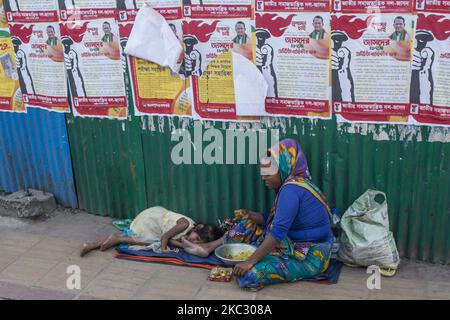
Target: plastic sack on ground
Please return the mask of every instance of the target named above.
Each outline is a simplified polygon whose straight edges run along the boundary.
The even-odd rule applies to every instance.
[[[344,214],[341,219],[341,229],[340,242],[341,246],[338,255],[339,260],[349,264],[363,266],[377,265],[381,268],[397,269],[400,260],[393,235],[389,229],[388,208],[386,196],[383,192],[372,190],[368,190],[351,205]],[[381,204],[374,200],[378,196],[384,200]]]

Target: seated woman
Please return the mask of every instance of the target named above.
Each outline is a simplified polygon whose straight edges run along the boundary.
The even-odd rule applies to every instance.
[[[268,188],[276,190],[277,194],[271,212],[261,214],[247,210],[243,219],[229,230],[223,238],[210,243],[202,244],[192,244],[187,240],[183,240],[186,251],[194,254],[206,256],[223,243],[233,243],[238,242],[256,245],[257,249],[247,261],[237,264],[234,269],[234,273],[238,278],[239,285],[243,288],[256,290],[262,288],[266,285],[282,282],[291,282],[312,277],[325,271],[328,267],[331,254],[332,241],[333,237],[330,220],[330,210],[322,193],[312,182],[305,156],[297,142],[291,139],[286,139],[268,150],[268,157],[261,159],[261,171],[262,179]]]
[[[211,225],[201,224],[195,224],[193,220],[185,216],[168,210],[162,207],[152,207],[141,212],[133,221],[129,230],[125,230],[123,234],[112,234],[104,239],[84,244],[79,255],[82,256],[95,249],[99,249],[103,251],[120,244],[127,244],[137,246],[148,246],[155,243],[160,243],[161,253],[169,253],[168,245],[179,247],[185,246],[180,241],[181,237],[186,237],[190,243],[207,243],[218,239],[222,237],[223,233],[220,228]]]

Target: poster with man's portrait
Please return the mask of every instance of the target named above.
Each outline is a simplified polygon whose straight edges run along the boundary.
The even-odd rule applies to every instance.
[[[437,125],[450,126],[450,94],[449,90],[450,76],[450,9],[448,14],[426,13],[419,13],[417,18],[416,31],[414,37],[412,56],[410,92],[411,114],[415,124]]]
[[[12,46],[16,63],[16,71],[14,75],[18,79],[24,102],[27,107],[35,107],[60,112],[69,112],[65,75],[63,47],[61,41],[57,2],[51,0],[45,0],[38,2],[21,0],[13,1],[4,1],[11,37]]]

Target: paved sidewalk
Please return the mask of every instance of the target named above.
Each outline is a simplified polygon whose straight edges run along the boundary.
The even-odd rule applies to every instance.
[[[83,241],[97,239],[117,230],[111,226],[111,219],[90,215],[80,211],[59,209],[50,219],[29,223],[0,216],[0,299],[169,299],[193,299],[197,300],[210,299],[248,300],[269,299],[450,299],[450,266],[416,263],[403,259],[400,270],[394,278],[382,278],[381,290],[368,290],[366,285],[367,275],[364,269],[355,269],[344,267],[338,285],[325,285],[303,282],[277,285],[266,288],[258,292],[247,292],[240,289],[234,281],[230,283],[207,282],[208,270],[120,260],[112,257],[114,250],[103,252],[95,251],[82,258],[77,255]],[[72,265],[78,265],[81,269],[81,290],[70,290],[66,288],[67,268]]]

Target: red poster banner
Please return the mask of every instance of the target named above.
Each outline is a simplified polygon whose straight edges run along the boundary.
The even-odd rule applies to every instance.
[[[445,13],[450,14],[450,1],[448,0],[414,0],[414,10],[418,12],[422,12]]]
[[[413,0],[349,0],[332,0],[333,2],[332,11],[336,13],[358,13],[362,14],[365,13],[369,14],[380,13],[411,13],[413,8]]]
[[[183,14],[185,18],[200,19],[208,19],[239,18],[252,18],[252,0],[235,0],[231,1],[223,0],[215,0],[203,1],[203,4],[196,4],[197,1],[183,0]]]
[[[301,1],[295,0],[275,1],[269,0],[255,0],[255,12],[293,12],[297,13],[302,12],[330,12],[330,0],[317,0],[311,1],[299,0]]]

